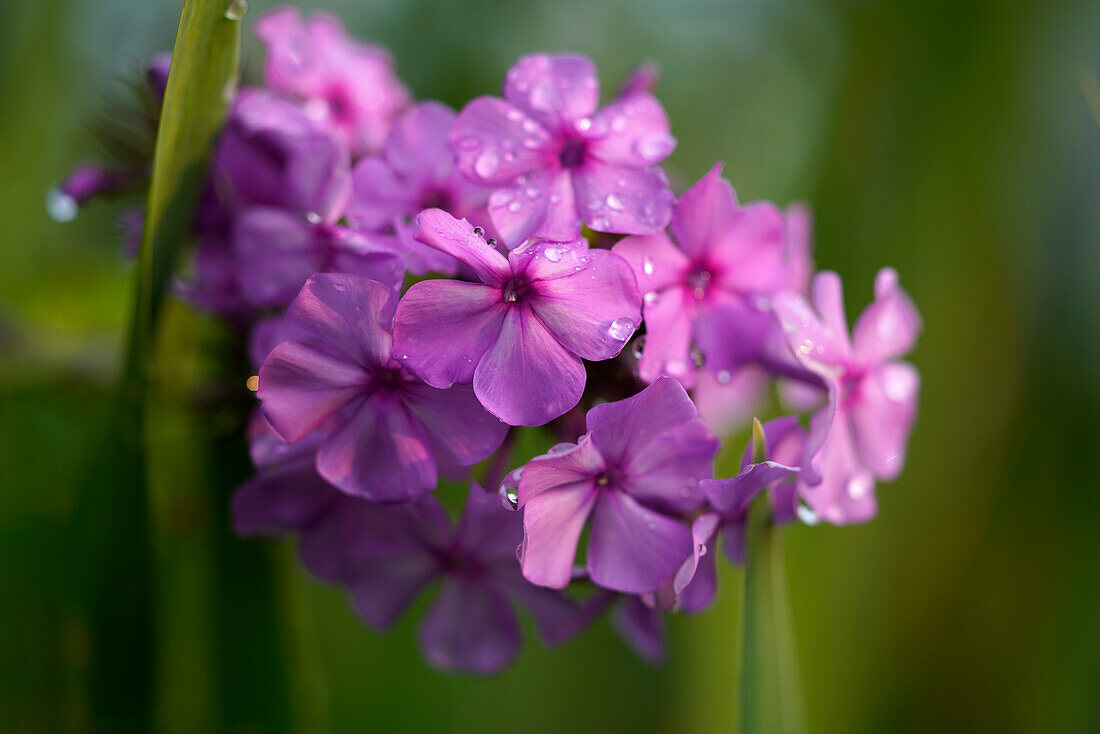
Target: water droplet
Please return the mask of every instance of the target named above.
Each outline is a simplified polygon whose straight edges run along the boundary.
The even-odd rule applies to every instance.
[[[608,218],[601,215],[593,219],[590,224],[593,230],[604,231],[610,227],[610,222]]]
[[[820,520],[816,512],[808,506],[800,503],[796,508],[796,515],[806,526],[814,526],[818,524]]]
[[[652,260],[648,257],[646,257],[643,262],[643,270],[644,274],[648,276],[652,276],[654,272],[654,265]]]
[[[631,318],[621,317],[614,320],[609,327],[608,332],[611,337],[619,341],[627,341],[636,329],[636,324]]]
[[[626,129],[627,124],[627,120],[625,116],[620,115],[613,118],[611,122],[611,130],[614,132],[619,133]]]
[[[510,212],[514,213],[519,211],[522,206],[520,202],[515,200],[508,204],[507,209]]]
[[[622,211],[624,208],[624,203],[621,197],[615,194],[609,194],[606,198],[606,204],[608,208],[617,211]]]
[[[685,360],[678,358],[674,358],[666,361],[664,371],[671,376],[682,376],[688,374],[688,365]]]
[[[246,0],[230,0],[224,12],[224,17],[229,20],[237,21],[243,18],[247,11],[248,6]]]
[[[63,223],[71,221],[77,214],[79,209],[79,205],[73,197],[58,189],[53,189],[48,194],[46,200],[46,210],[49,217],[55,221]]]
[[[315,225],[321,223],[322,219],[319,213],[313,211],[309,211],[305,216],[308,223]]]
[[[562,196],[555,193],[550,196],[550,203],[554,205],[560,204],[562,201]]]
[[[656,291],[650,291],[643,295],[644,302],[651,305],[656,303],[659,299],[659,293]]]
[[[870,483],[865,476],[855,476],[848,482],[846,490],[850,498],[857,501],[863,499],[868,493],[870,489]]]
[[[643,335],[634,341],[631,354],[637,359],[641,359],[644,350],[645,340],[645,336]]]
[[[496,172],[499,166],[499,157],[495,150],[488,148],[478,155],[474,164],[474,169],[477,174],[484,178],[492,177]]]
[[[561,248],[552,246],[545,249],[543,255],[544,253],[545,258],[551,262],[559,262],[561,259],[563,254]]]
[[[584,132],[589,130],[592,126],[593,122],[591,118],[585,117],[578,121],[576,126],[578,131]]]
[[[716,379],[719,384],[725,385],[730,383],[732,379],[732,375],[730,371],[726,370],[720,370],[715,375]]]
[[[640,142],[637,147],[639,155],[649,162],[657,162],[666,158],[675,146],[675,140],[667,136],[657,136]]]
[[[541,194],[540,190],[536,187],[529,187],[524,191],[528,198],[535,199]]]
[[[540,132],[540,127],[537,122],[527,117],[523,122],[522,126],[524,131],[530,134],[535,134]]]
[[[523,142],[523,146],[528,149],[532,150],[536,149],[541,146],[539,141],[533,138],[526,138]]]
[[[473,231],[476,236],[481,237],[484,235],[484,230],[482,227],[478,226],[479,227],[474,227]]]
[[[707,555],[707,546],[704,544],[698,544],[698,555],[701,557]]]
[[[524,119],[523,114],[517,109],[513,108],[509,108],[506,113],[507,118],[512,121],[518,122]]]

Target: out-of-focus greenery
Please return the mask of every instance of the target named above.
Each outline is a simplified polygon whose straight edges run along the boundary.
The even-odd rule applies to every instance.
[[[607,89],[638,60],[655,59],[665,71],[659,91],[680,143],[668,169],[682,187],[720,158],[742,199],[807,200],[817,212],[817,264],[843,274],[851,315],[868,301],[876,268],[894,264],[925,317],[925,331],[913,359],[924,376],[921,411],[905,475],[879,491],[881,515],[864,528],[791,527],[783,534],[808,715],[813,732],[1080,732],[1100,729],[1100,501],[1093,461],[1100,455],[1100,126],[1085,101],[1100,71],[1100,6],[1091,0],[904,0],[900,2],[780,0],[520,3],[334,0],[328,4],[356,34],[388,45],[415,94],[460,104],[474,94],[495,92],[509,63],[527,50],[577,49],[595,58]],[[339,592],[304,577],[286,545],[234,540],[227,532],[225,498],[206,491],[248,471],[239,447],[219,440],[231,431],[233,390],[205,394],[197,411],[189,385],[244,381],[215,358],[226,334],[182,308],[171,308],[166,321],[152,439],[157,655],[155,722],[159,731],[284,730],[325,731],[727,731],[732,725],[739,572],[725,570],[718,603],[701,617],[673,619],[668,663],[654,668],[636,660],[603,624],[556,651],[529,644],[517,665],[489,680],[448,676],[427,669],[415,648],[416,610],[387,636],[361,626]],[[0,4],[0,588],[0,726],[6,731],[82,731],[92,728],[91,635],[72,592],[105,581],[81,576],[72,524],[120,363],[132,267],[120,259],[112,205],[95,205],[65,226],[45,217],[43,196],[72,163],[96,152],[84,123],[152,53],[171,46],[178,4],[116,0],[44,0]],[[248,40],[245,67],[258,68],[259,49]],[[270,5],[252,0],[251,19]]]

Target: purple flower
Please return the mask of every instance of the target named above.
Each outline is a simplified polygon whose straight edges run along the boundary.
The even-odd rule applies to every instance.
[[[473,183],[460,174],[454,165],[454,158],[446,139],[457,115],[451,109],[439,102],[423,102],[409,109],[392,129],[380,154],[362,159],[352,171],[353,193],[346,215],[357,227],[370,231],[393,229],[399,251],[404,255],[409,271],[420,276],[432,271],[453,275],[458,271],[458,262],[452,257],[416,241],[408,224],[422,209],[439,208],[484,228],[491,226],[485,209],[491,190]]]
[[[542,425],[578,404],[587,378],[582,360],[605,360],[619,353],[640,320],[640,296],[627,263],[608,251],[588,250],[583,240],[571,243],[537,241],[512,251],[506,258],[468,223],[437,209],[420,213],[418,239],[465,263],[481,283],[446,280],[423,281],[412,286],[399,303],[395,323],[395,352],[404,364],[431,386],[440,387],[472,382],[474,392],[486,409],[510,425]]]
[[[665,112],[657,100],[641,90],[597,110],[600,89],[592,62],[584,56],[535,54],[521,58],[509,71],[504,85],[504,99],[479,97],[461,111],[450,136],[461,172],[477,183],[497,187],[489,202],[489,215],[508,246],[517,246],[530,236],[566,242],[578,236],[582,221],[595,231],[647,235],[667,225],[673,198],[662,169],[656,167],[675,147]]]
[[[574,444],[564,444],[524,466],[518,486],[518,504],[523,510],[525,532],[521,559],[524,576],[535,584],[560,588],[566,586],[571,578],[576,547],[582,530],[591,515],[592,527],[585,558],[590,579],[602,587],[628,593],[652,592],[668,581],[692,552],[691,534],[681,516],[703,503],[698,481],[712,475],[712,459],[720,444],[701,421],[690,398],[675,379],[659,379],[632,398],[596,406],[586,414],[588,432]]]
[[[892,480],[903,468],[907,440],[915,417],[920,378],[914,366],[897,359],[912,349],[921,326],[918,311],[898,284],[895,270],[883,268],[875,279],[875,300],[859,317],[849,339],[840,279],[834,272],[817,273],[812,284],[812,307],[803,296],[787,292],[774,298],[774,305],[793,355],[808,369],[821,376],[829,389],[829,400],[811,422],[812,463],[803,466],[803,476],[798,493],[818,517],[837,524],[867,521],[876,513],[875,480]]]
[[[296,7],[286,6],[265,14],[255,23],[255,33],[268,48],[263,80],[272,90],[290,95],[302,101],[306,112],[311,118],[322,122],[343,138],[353,155],[358,156],[375,151],[380,147],[394,122],[408,104],[410,94],[394,74],[392,60],[382,48],[350,39],[342,23],[333,16],[319,12],[304,20]]]
[[[284,306],[293,299],[307,278],[315,272],[343,272],[361,275],[398,288],[403,277],[403,260],[372,237],[337,224],[343,215],[352,189],[346,145],[306,116],[298,106],[262,90],[246,89],[239,93],[220,139],[198,221],[201,243],[195,262],[196,275],[188,290],[188,297],[207,308],[228,313]]]
[[[312,275],[288,311],[300,327],[310,329],[322,342],[320,346],[293,341],[275,346],[260,369],[258,392],[266,418],[280,435],[289,442],[300,441],[331,417],[335,423],[333,432],[317,449],[316,466],[322,477],[347,493],[378,501],[410,500],[434,489],[440,467],[452,474],[489,456],[501,442],[508,427],[483,410],[468,385],[440,391],[415,378],[393,358],[391,328],[395,295],[391,288],[360,276],[341,274]]]
[[[693,356],[693,346],[700,349],[699,357],[707,359],[706,342],[719,341],[739,350],[741,363],[750,360],[774,323],[764,301],[771,294],[787,286],[790,277],[786,260],[786,234],[783,216],[771,203],[761,202],[740,207],[730,186],[720,175],[722,164],[718,164],[677,201],[669,229],[675,241],[662,232],[653,235],[627,237],[612,249],[630,262],[645,297],[644,314],[647,331],[638,370],[643,380],[652,381],[662,374],[673,376],[689,387],[694,385],[697,358]],[[722,308],[722,319],[705,318]]]
[[[520,517],[501,508],[495,497],[473,484],[462,519],[453,532],[439,503],[431,496],[403,505],[379,505],[357,501],[345,512],[330,517],[302,537],[303,553],[325,574],[346,584],[361,615],[373,626],[384,629],[393,625],[412,601],[437,579],[443,585],[420,625],[420,645],[430,664],[443,669],[489,674],[508,664],[520,650],[521,634],[514,604],[521,604],[531,611],[541,637],[550,645],[562,642],[580,629],[587,619],[577,604],[559,593],[531,585],[520,574],[515,550],[522,537]]]

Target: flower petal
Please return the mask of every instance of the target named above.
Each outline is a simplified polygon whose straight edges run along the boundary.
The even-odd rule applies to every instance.
[[[645,294],[643,310],[646,331],[642,354],[638,364],[639,375],[644,381],[651,382],[663,375],[674,377],[688,387],[694,386],[695,368],[690,349],[692,341],[697,303],[690,290],[679,287],[672,287],[659,292]]]
[[[554,243],[540,243],[526,271],[537,297],[531,299],[531,308],[543,324],[565,348],[584,359],[603,360],[618,355],[641,322],[641,300],[633,273],[625,260],[608,251],[558,245]]]
[[[681,511],[691,510],[702,502],[703,496],[699,489],[700,481],[713,477],[713,459],[720,446],[720,442],[699,418],[695,418],[667,430],[649,442],[644,448],[629,451],[621,468],[625,476],[626,489],[632,496],[649,501],[659,506]],[[651,415],[642,420],[653,420]]]
[[[665,633],[662,613],[646,605],[636,596],[626,596],[615,606],[611,613],[612,624],[636,654],[650,662],[658,662],[665,657]]]
[[[310,275],[324,269],[321,249],[315,245],[310,226],[299,216],[285,210],[263,207],[253,207],[242,212],[234,222],[232,240],[235,253],[242,264],[237,270],[241,295],[254,307],[273,307],[289,303]]]
[[[644,507],[626,493],[612,490],[600,492],[593,513],[592,530],[588,546],[587,565],[591,580],[602,587],[628,593],[643,593],[655,591],[672,577],[692,551],[691,534],[687,527],[680,522]]]
[[[260,468],[253,477],[240,486],[233,498],[232,511],[235,532],[242,536],[256,536],[277,537],[287,532],[308,526],[324,513],[339,495],[338,491],[319,476],[314,466],[313,455],[309,454],[283,461],[273,466]]]
[[[903,356],[912,349],[921,328],[920,316],[910,298],[897,284],[897,272],[890,268],[883,268],[877,275],[875,285],[876,299],[864,311],[856,321],[852,334],[854,354],[863,364],[874,365]]]
[[[604,460],[590,439],[590,435],[586,434],[574,445],[566,444],[544,455],[536,457],[524,466],[519,476],[518,503],[521,508],[536,497],[549,490],[591,480],[606,467]]]
[[[376,502],[405,501],[418,498],[435,488],[437,480],[437,468],[422,428],[391,395],[375,393],[363,401],[349,422],[325,441],[316,455],[317,469],[324,478],[343,491]]]
[[[595,231],[634,235],[654,234],[668,225],[672,215],[675,199],[664,173],[660,168],[640,169],[610,164],[589,158],[573,175],[577,208],[586,224]]]
[[[451,130],[449,141],[454,153],[456,166],[468,179],[484,185],[503,186],[522,174],[541,168],[554,161],[558,144],[540,119],[504,100],[488,97],[479,97],[467,104],[459,114]]]
[[[473,225],[466,221],[457,219],[441,209],[429,209],[420,213],[417,217],[416,239],[442,252],[452,256],[470,268],[483,283],[498,287],[511,273],[507,259],[493,247],[487,244],[485,238],[477,234]]]
[[[866,376],[859,385],[859,399],[850,408],[856,445],[861,459],[879,479],[890,481],[899,475],[905,463],[906,446],[916,414],[920,379],[917,370],[909,363],[896,362],[883,365]]]
[[[638,235],[626,237],[614,245],[612,252],[624,258],[631,266],[637,280],[639,290],[643,293],[656,293],[672,285],[682,283],[691,265],[687,257],[667,236],[663,231],[652,235]]]
[[[671,430],[698,419],[697,411],[684,389],[676,380],[665,377],[658,379],[636,395],[623,400],[597,405],[587,412],[587,426],[592,435],[592,441],[609,466],[618,466],[651,449],[655,441]]]
[[[590,129],[598,134],[587,141],[587,153],[606,163],[636,168],[643,168],[662,162],[674,149],[677,141],[671,135],[668,117],[662,105],[651,94],[643,93],[628,96],[604,107],[595,115]]]
[[[709,248],[712,260],[718,264],[715,274],[716,282],[726,289],[741,294],[769,294],[786,287],[790,279],[786,259],[786,230],[783,215],[772,203],[758,202],[744,206],[725,230],[715,233]]]
[[[399,302],[394,323],[394,355],[409,369],[431,386],[443,389],[453,384],[473,382],[476,365],[499,338],[506,310],[502,304],[500,291],[480,284],[446,280],[430,280],[414,284]]]
[[[449,576],[420,627],[420,643],[424,656],[433,666],[445,670],[457,670],[483,674],[491,673],[507,665],[518,654],[521,643],[521,635],[517,618],[504,594],[477,581],[459,576]]]
[[[597,498],[597,493],[592,482],[588,481],[560,487],[529,499],[523,509],[524,537],[519,553],[523,576],[533,584],[555,588],[565,588],[571,580],[576,549],[581,532]]]
[[[680,247],[693,260],[703,255],[732,227],[738,216],[739,210],[736,196],[728,181],[721,177],[722,163],[716,163],[706,175],[684,192],[676,203],[669,228]]]
[[[379,156],[363,158],[356,165],[351,173],[353,185],[352,192],[345,215],[357,227],[372,231],[380,231],[390,226],[395,218],[415,215],[418,211],[419,193],[415,185],[398,177],[387,162]]]
[[[443,391],[423,384],[410,384],[405,387],[404,398],[406,409],[418,422],[434,446],[445,451],[447,457],[462,466],[469,466],[485,459],[499,447],[509,427],[484,409],[478,401],[470,385],[455,385]]]
[[[583,392],[586,375],[582,361],[563,347],[534,314],[520,306],[507,311],[497,342],[482,358],[475,369],[473,386],[478,398],[489,411],[509,425],[540,426],[568,411],[578,403]]]
[[[281,437],[291,443],[302,439],[320,425],[323,421],[362,393],[369,376],[362,366],[343,358],[297,342],[284,342],[273,349],[260,368],[258,391],[264,415]]]
[[[504,97],[514,104],[535,115],[551,129],[557,129],[561,122],[573,122],[590,115],[595,111],[599,100],[599,87],[595,67],[589,58],[576,54],[539,54],[523,56],[507,73],[504,88]]]
[[[288,310],[288,314],[297,324],[312,331],[330,344],[338,348],[365,367],[375,366],[387,362],[391,358],[392,344],[391,330],[396,296],[392,289],[383,284],[358,275],[334,274],[315,274],[309,278]]]
[[[536,171],[522,177],[514,186],[497,189],[489,198],[487,210],[494,226],[509,248],[517,247],[529,238],[538,237],[560,242],[570,241],[579,236],[581,224],[576,211],[572,179],[568,172],[556,166],[552,166],[544,172]]]
[[[800,482],[798,486],[801,497],[820,518],[837,525],[865,522],[876,514],[877,506],[874,494],[875,481],[870,471],[860,463],[856,454],[848,415],[841,410],[837,415],[816,459],[823,480],[815,486],[808,486]]]

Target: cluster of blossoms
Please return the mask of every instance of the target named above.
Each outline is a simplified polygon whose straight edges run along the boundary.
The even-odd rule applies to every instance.
[[[441,588],[420,626],[426,659],[441,668],[490,673],[511,661],[520,649],[519,607],[529,610],[545,643],[561,643],[607,610],[626,639],[644,656],[660,656],[664,613],[705,609],[716,593],[715,544],[741,563],[748,508],[763,493],[775,522],[863,523],[876,513],[875,482],[898,476],[915,415],[919,375],[902,357],[914,346],[920,317],[890,268],[877,274],[873,301],[848,332],[839,276],[813,272],[808,211],[739,201],[717,165],[676,198],[660,165],[675,147],[668,118],[652,92],[656,75],[644,67],[603,107],[594,66],[573,54],[535,54],[521,58],[504,77],[503,97],[479,97],[457,112],[437,102],[412,102],[384,51],[350,39],[336,19],[283,7],[259,19],[255,30],[268,49],[263,84],[238,92],[216,149],[195,226],[198,244],[177,290],[195,305],[221,314],[247,333],[260,404],[248,430],[256,475],[239,490],[232,509],[241,535],[297,535],[302,562],[315,576],[345,586],[368,624],[385,629],[437,578]],[[720,436],[746,426],[772,383],[792,413],[757,429],[735,477],[713,476]],[[442,480],[470,485],[464,510],[453,526],[436,495]],[[519,467],[512,455],[521,431],[545,450]]]

